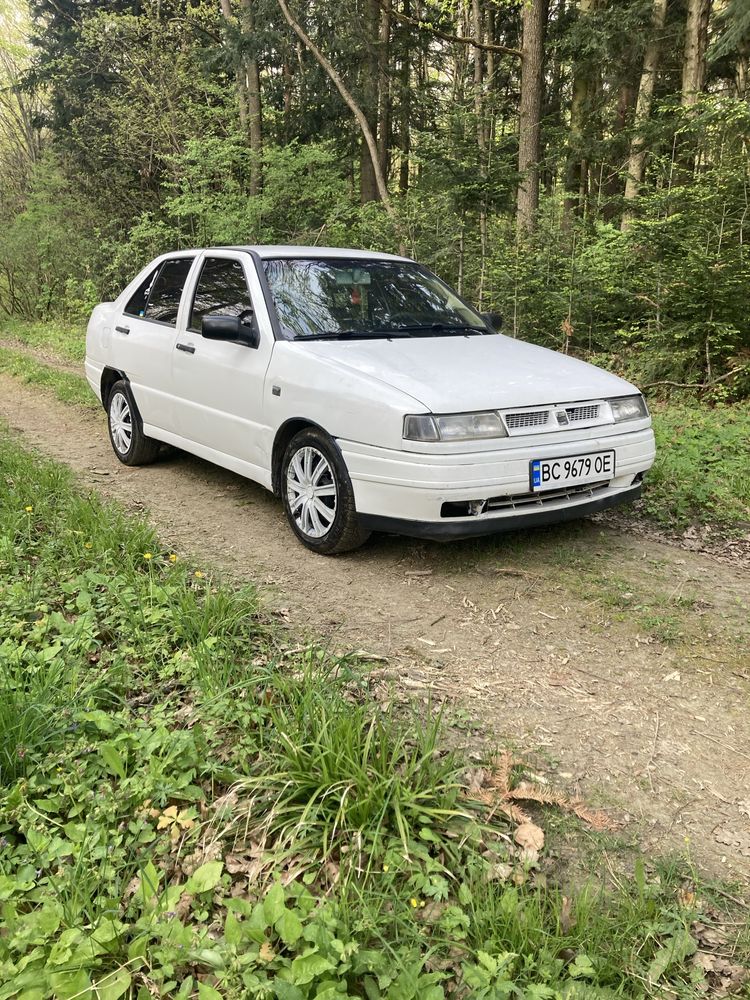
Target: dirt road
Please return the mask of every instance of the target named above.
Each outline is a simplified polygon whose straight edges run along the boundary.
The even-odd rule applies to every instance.
[[[404,688],[435,700],[448,699],[456,724],[465,726],[467,744],[475,739],[535,751],[552,781],[625,819],[624,837],[638,837],[647,851],[686,850],[713,872],[750,885],[750,621],[750,570],[615,529],[606,520],[443,546],[380,535],[360,551],[334,560],[314,556],[299,545],[286,527],[279,503],[256,485],[186,455],[175,454],[154,466],[129,470],[116,461],[108,443],[103,415],[84,413],[6,377],[0,377],[0,418],[40,451],[71,466],[85,483],[133,508],[148,511],[164,539],[192,555],[198,566],[215,565],[264,585],[270,605],[286,609],[294,629],[325,637],[338,649],[364,649],[383,656]]]

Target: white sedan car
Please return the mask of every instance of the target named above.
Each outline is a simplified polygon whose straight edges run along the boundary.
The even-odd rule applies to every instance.
[[[305,546],[324,555],[358,547],[373,529],[438,540],[479,535],[571,519],[635,499],[655,454],[648,407],[638,389],[622,379],[576,359],[496,333],[496,317],[481,314],[426,268],[404,257],[345,249],[278,246],[241,246],[167,253],[150,263],[114,301],[97,305],[88,325],[85,369],[88,381],[107,411],[112,445],[119,460],[129,465],[151,462],[166,442],[256,481],[281,497],[292,530]]]

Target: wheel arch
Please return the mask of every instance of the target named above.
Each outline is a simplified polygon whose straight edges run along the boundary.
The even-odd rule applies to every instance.
[[[296,434],[305,429],[310,428],[318,430],[327,435],[338,446],[335,440],[325,428],[309,418],[295,417],[287,420],[280,426],[276,433],[273,444],[271,462],[272,484],[272,491],[278,497],[281,492],[281,467],[284,453],[289,443]]]
[[[120,380],[129,381],[125,372],[109,367],[105,367],[102,372],[100,382],[101,402],[106,411],[109,393],[113,385]]]

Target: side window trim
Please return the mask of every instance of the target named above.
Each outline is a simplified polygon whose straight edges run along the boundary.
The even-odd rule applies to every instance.
[[[195,329],[192,325],[192,320],[195,303],[202,275],[207,263],[211,258],[208,254],[204,254],[200,262],[200,266],[193,283],[192,295],[190,300],[190,304],[185,325],[188,332],[194,333],[199,336],[202,336],[201,331]]]
[[[143,313],[136,318],[150,322],[155,322],[154,320],[148,319],[145,315],[147,311],[151,296],[167,261],[165,259],[159,266],[151,282],[143,307]]]
[[[196,258],[193,256],[182,256],[178,257],[169,257],[162,261],[152,281],[148,296],[144,305],[144,314],[136,317],[142,321],[166,327],[173,330],[177,329],[179,320],[179,316],[185,291],[189,283],[191,273],[194,267]],[[185,277],[178,307],[174,322],[161,320],[146,316],[145,314],[150,303],[151,297],[163,270],[167,265],[184,260],[190,262],[190,266]]]
[[[254,308],[253,297],[242,257],[238,254],[229,254],[206,252],[202,258],[193,285],[191,300],[185,323],[186,331],[202,337],[202,332],[191,325],[195,302],[205,267],[211,261],[228,261],[239,265],[245,284],[248,297]]]
[[[159,265],[147,274],[143,281],[149,281],[148,293],[144,301],[143,308],[144,314],[147,307],[150,296],[166,261],[162,261]],[[142,319],[146,318],[143,314],[135,312],[128,312],[128,306],[143,286],[144,282],[142,281],[128,298],[123,308],[123,314],[135,318]]]

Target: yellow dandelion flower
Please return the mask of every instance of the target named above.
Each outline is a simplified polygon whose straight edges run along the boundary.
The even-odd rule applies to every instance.
[[[89,541],[88,541],[84,543],[84,548],[89,549],[91,549],[93,543]]]
[[[203,579],[205,575],[202,571],[198,570],[197,569],[194,573],[194,577],[198,579]]]
[[[169,562],[174,563],[176,562],[178,558],[177,554],[173,553],[172,553],[168,555]]]
[[[154,555],[150,552],[145,552],[143,555],[144,560],[148,561],[152,560],[153,556]]]
[[[383,872],[388,872],[390,867],[389,864],[385,863],[384,862],[382,869]]]
[[[410,905],[415,909],[419,906],[419,902],[416,898],[412,897],[410,900]]]
[[[28,513],[33,513],[33,506],[29,505],[28,504],[25,508],[25,512]]]

